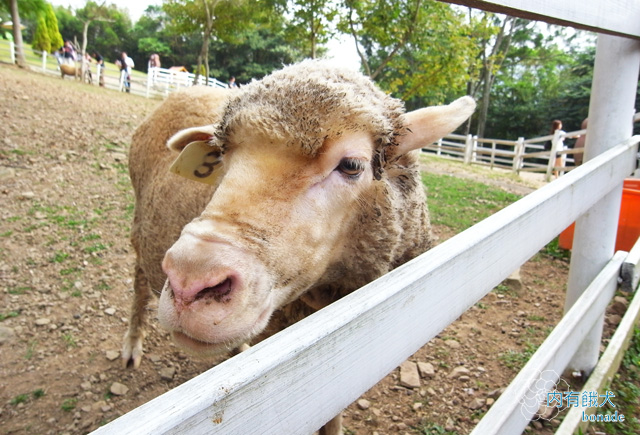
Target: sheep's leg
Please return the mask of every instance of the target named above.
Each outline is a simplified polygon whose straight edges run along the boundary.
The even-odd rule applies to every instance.
[[[125,368],[132,364],[134,368],[139,368],[143,353],[143,342],[145,334],[146,318],[146,310],[151,294],[149,283],[140,265],[137,262],[134,284],[134,294],[133,303],[130,311],[129,326],[127,332],[125,333],[122,351],[122,361]]]
[[[318,435],[340,435],[343,433],[342,428],[342,413],[338,414],[338,415],[328,422],[318,431]]]

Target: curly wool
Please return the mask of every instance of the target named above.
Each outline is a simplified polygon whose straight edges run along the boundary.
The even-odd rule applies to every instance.
[[[223,116],[218,126],[216,136],[218,145],[223,145],[229,135],[239,128],[245,129],[249,128],[278,140],[290,147],[299,148],[304,155],[314,156],[326,140],[338,137],[346,132],[361,131],[371,131],[379,154],[386,146],[395,144],[395,137],[402,132],[403,124],[401,116],[404,112],[403,103],[379,90],[370,79],[357,72],[346,69],[338,69],[321,60],[307,60],[273,73],[260,81],[255,81],[241,88],[228,102]]]

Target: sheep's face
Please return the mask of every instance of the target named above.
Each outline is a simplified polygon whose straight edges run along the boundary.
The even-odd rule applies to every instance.
[[[267,324],[272,313],[314,286],[332,264],[353,253],[343,251],[354,225],[367,225],[359,220],[362,208],[372,204],[378,195],[386,195],[378,172],[385,160],[406,153],[447,134],[459,125],[472,113],[475,106],[471,98],[463,98],[450,105],[423,109],[403,115],[401,104],[376,89],[370,81],[355,73],[339,72],[304,63],[251,84],[231,98],[219,124],[208,127],[195,127],[176,134],[169,142],[170,149],[180,150],[190,141],[203,141],[211,146],[213,159],[206,162],[204,173],[214,168],[216,190],[202,214],[186,226],[177,242],[166,253],[162,266],[168,277],[159,301],[159,319],[179,343],[197,352],[215,352],[235,347],[261,332]]]
[[[272,143],[270,138],[259,134],[232,135],[228,137],[222,162],[216,170],[222,172],[218,179],[219,185],[202,215],[185,227],[180,238],[166,254],[163,264],[168,279],[161,296],[159,310],[161,323],[171,330],[179,343],[198,351],[215,350],[236,346],[262,330],[266,325],[273,311],[294,299],[317,282],[329,265],[343,255],[342,247],[359,209],[359,201],[363,201],[374,180],[371,163],[375,145],[367,132],[353,132],[325,141],[314,157],[295,152],[287,147]]]

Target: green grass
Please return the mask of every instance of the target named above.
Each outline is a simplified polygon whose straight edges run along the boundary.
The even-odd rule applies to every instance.
[[[27,394],[20,394],[11,399],[10,404],[13,405],[18,405],[18,404],[27,402],[29,398],[29,395]]]
[[[64,411],[69,412],[75,409],[77,403],[77,399],[73,398],[68,398],[70,399],[65,399],[61,405],[61,409]]]
[[[615,410],[609,408],[609,411],[617,411],[625,416],[625,422],[594,423],[592,427],[595,431],[619,435],[636,435],[640,433],[640,328],[636,326],[634,332],[630,345],[623,358],[620,368],[608,390],[614,393],[617,396],[612,401],[617,406]]]
[[[0,313],[0,321],[3,321],[9,318],[16,317],[20,314],[18,311],[9,311],[11,312],[4,313]]]
[[[67,348],[75,348],[78,346],[76,341],[72,334],[70,333],[66,333],[62,335],[62,336]]]
[[[509,350],[503,353],[498,356],[499,361],[506,367],[512,369],[519,371],[526,364],[537,349],[539,345],[536,345],[528,341],[527,341],[523,350],[519,351]]]
[[[427,200],[432,221],[435,225],[444,225],[459,233],[517,200],[521,197],[503,190],[470,180],[445,175],[426,173],[422,173],[422,180],[427,189]]]

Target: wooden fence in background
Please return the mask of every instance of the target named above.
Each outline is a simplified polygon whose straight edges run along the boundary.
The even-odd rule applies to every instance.
[[[422,148],[423,152],[443,157],[462,161],[466,164],[473,164],[509,170],[515,173],[526,172],[535,172],[544,174],[546,182],[550,180],[554,171],[563,174],[575,168],[574,155],[585,153],[583,148],[574,148],[566,143],[567,139],[574,140],[587,133],[586,129],[569,132],[559,131],[554,135],[549,135],[527,139],[521,137],[516,140],[510,140],[486,138],[479,138],[473,135],[450,134],[439,140]],[[634,123],[640,121],[640,114],[636,114],[633,119]],[[560,166],[556,166],[557,157],[564,163]]]
[[[151,68],[147,74],[136,70],[132,70],[130,93],[148,98],[164,98],[171,92],[194,84],[195,74],[186,72],[162,68]],[[112,64],[100,69],[95,63],[88,68],[92,83],[97,86],[100,80],[100,76],[104,74],[103,81],[105,88],[118,91],[125,91],[124,76],[118,68]],[[61,75],[58,62],[55,56],[36,50],[26,50],[25,57],[28,65],[32,70],[41,72],[50,75]],[[15,64],[15,47],[12,41],[0,40],[0,61]],[[200,75],[196,84],[227,88],[226,84],[214,78],[207,78]],[[66,75],[66,80],[74,78]],[[80,68],[80,62],[75,64]]]

